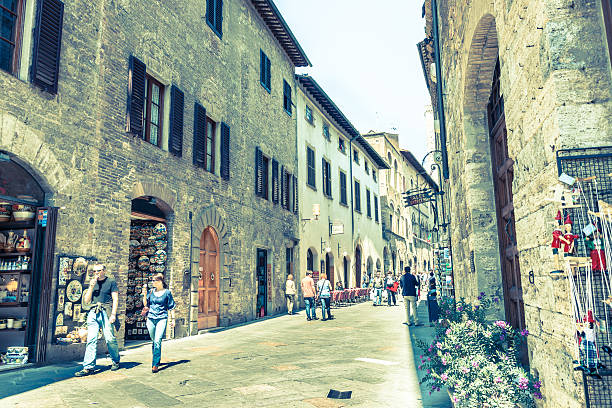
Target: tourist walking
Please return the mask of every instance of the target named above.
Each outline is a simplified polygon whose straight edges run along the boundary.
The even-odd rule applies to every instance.
[[[330,300],[331,296],[331,284],[327,277],[326,273],[322,273],[320,278],[317,283],[318,292],[321,300],[322,316],[322,321],[324,321],[332,319],[331,312]],[[326,316],[326,310],[327,312],[327,319]]]
[[[373,285],[375,292],[375,299],[373,303],[373,306],[380,306],[382,302],[382,294],[384,285],[384,281],[379,272],[373,280]]]
[[[435,276],[433,270],[430,274],[428,281],[428,289],[427,298],[428,310],[430,326],[434,326],[434,323],[438,321],[439,317],[439,306],[437,302],[437,289]]]
[[[316,311],[316,305],[315,301],[316,297],[316,290],[314,282],[312,278],[312,271],[307,271],[305,278],[301,282],[301,288],[304,299],[307,317],[307,321],[313,320],[317,320]]]
[[[417,277],[410,273],[410,267],[406,266],[403,274],[400,280],[400,286],[402,289],[402,295],[404,299],[406,314],[406,320],[403,324],[412,325],[411,315],[416,326],[420,326],[417,310],[417,291],[419,287],[419,280]]]
[[[89,286],[83,295],[84,304],[89,304],[92,306],[87,315],[87,340],[83,364],[83,369],[75,373],[75,376],[80,377],[86,376],[92,374],[96,364],[96,360],[98,336],[99,329],[101,328],[103,333],[112,362],[111,370],[115,371],[119,369],[120,358],[115,333],[117,321],[116,316],[118,305],[118,288],[114,279],[106,275],[106,269],[104,264],[95,264],[92,269],[94,276],[89,282]]]
[[[394,307],[397,303],[396,300],[396,290],[394,287],[396,281],[391,272],[389,272],[385,281],[387,294],[387,301],[389,308],[393,302]]]
[[[175,303],[172,295],[164,279],[164,274],[158,273],[152,277],[153,288],[147,294],[147,288],[145,284],[142,291],[144,308],[148,308],[147,320],[146,324],[152,343],[152,372],[157,374],[161,358],[161,353],[162,341],[165,336],[166,329],[168,321],[168,312],[175,308]],[[170,327],[174,327],[174,319],[172,318],[170,323]]]
[[[293,314],[294,301],[296,293],[296,289],[294,279],[292,274],[289,274],[286,283],[285,294],[287,305],[288,314],[291,315]]]

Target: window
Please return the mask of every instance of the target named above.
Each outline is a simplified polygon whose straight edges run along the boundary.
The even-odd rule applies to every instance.
[[[323,193],[324,195],[330,198],[332,197],[331,174],[331,167],[329,162],[324,159],[322,159],[322,161]]]
[[[325,139],[330,140],[330,134],[329,125],[325,124],[323,126],[323,135]]]
[[[354,182],[355,196],[355,210],[359,212],[361,212],[361,208],[360,191],[360,185],[359,181],[355,180]]]
[[[292,114],[292,92],[291,87],[287,81],[283,79],[283,106],[285,111],[291,116]]]
[[[371,211],[370,190],[368,189],[366,189],[366,213],[369,218],[373,217],[372,216]]]
[[[313,124],[314,122],[312,109],[307,105],[306,104],[305,113],[305,118],[309,123]]]
[[[307,252],[307,271],[313,271],[314,267],[314,255],[311,249],[308,249]]]
[[[268,200],[268,194],[269,178],[268,174],[269,164],[269,160],[267,157],[263,156],[262,165],[263,178],[261,179],[263,180],[262,185],[262,198]]]
[[[145,131],[143,137],[143,139],[157,146],[160,146],[162,130],[163,106],[163,100],[164,86],[158,81],[149,75],[146,75],[145,96]]]
[[[286,275],[293,274],[293,247],[289,247],[291,248],[286,248]]]
[[[370,174],[369,171],[369,166],[367,161],[364,161],[365,170],[366,174]]]
[[[347,205],[347,178],[346,173],[340,170],[339,174],[340,186],[340,203],[344,205]]]
[[[222,37],[222,0],[207,0],[206,20],[208,24],[216,34],[220,37]]]
[[[393,229],[393,216],[391,213],[389,216],[390,220],[389,227],[392,232]]]
[[[207,117],[206,120],[206,162],[205,167],[208,172],[214,173],[215,159],[215,139],[216,123]]]
[[[312,188],[316,189],[316,180],[315,159],[315,154],[314,150],[307,146],[307,184]]]
[[[345,154],[346,154],[345,141],[342,137],[339,137],[338,144],[338,150]]]
[[[374,182],[377,182],[377,178],[376,171],[375,169],[372,169],[372,175]]]
[[[374,196],[374,213],[375,221],[377,222],[379,221],[378,208],[378,198],[375,194]]]
[[[0,2],[0,69],[7,71],[13,74],[17,72],[19,61],[18,61],[21,42],[21,28],[23,16],[22,15],[23,8],[22,1],[18,0]]]
[[[354,150],[353,153],[353,158],[355,163],[358,164],[359,164],[359,152],[356,150]]]
[[[271,92],[271,64],[270,60],[262,50],[260,50],[260,82],[263,87],[269,92]]]

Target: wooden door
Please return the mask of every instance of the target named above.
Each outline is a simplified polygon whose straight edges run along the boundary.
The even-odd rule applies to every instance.
[[[520,330],[525,329],[524,307],[516,236],[512,186],[514,161],[508,156],[508,142],[504,111],[503,100],[499,86],[500,65],[498,60],[495,70],[491,96],[489,100],[488,113],[496,206],[498,233],[506,318],[512,326]]]
[[[327,254],[326,252],[325,261],[325,270],[327,277],[330,282],[333,291],[335,288],[335,275],[333,263],[333,259],[328,252]]]
[[[355,274],[356,282],[355,287],[361,287],[361,252],[360,248],[356,248],[355,255]]]
[[[219,326],[219,270],[219,245],[217,235],[212,227],[208,227],[202,234],[200,242],[200,255],[198,293],[198,330]]]

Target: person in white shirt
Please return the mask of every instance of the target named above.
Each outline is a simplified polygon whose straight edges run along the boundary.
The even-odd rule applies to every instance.
[[[294,300],[295,300],[296,290],[295,283],[293,279],[293,275],[289,274],[287,278],[286,285],[285,295],[286,297],[288,314],[291,315],[293,314]]]

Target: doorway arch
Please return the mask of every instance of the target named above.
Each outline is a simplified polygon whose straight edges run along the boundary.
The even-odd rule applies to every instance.
[[[355,287],[361,287],[361,283],[362,267],[361,262],[362,264],[362,258],[361,247],[357,246],[355,250]]]
[[[219,326],[220,311],[219,309],[220,271],[219,254],[220,250],[218,236],[214,228],[209,226],[202,233],[200,240],[200,255],[198,283],[198,330]]]
[[[370,255],[367,259],[366,267],[367,279],[367,283],[369,283],[371,281],[373,272],[374,265],[373,264],[373,260],[371,256]]]
[[[335,274],[334,261],[333,254],[330,252],[326,252],[325,257],[325,272],[330,283],[332,288],[335,288]]]

